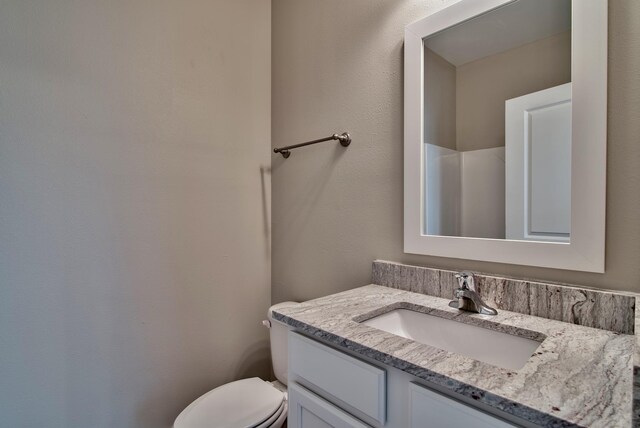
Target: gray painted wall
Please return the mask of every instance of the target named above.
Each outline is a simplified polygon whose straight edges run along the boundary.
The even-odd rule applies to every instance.
[[[456,84],[456,67],[425,46],[424,51],[424,118],[424,142],[457,151],[456,125],[457,127],[456,106],[457,89]]]
[[[15,427],[131,427],[166,428],[189,402],[213,387],[244,376],[269,374],[268,334],[260,324],[270,303],[269,208],[270,179],[260,169],[270,165],[270,3],[262,0],[161,0],[111,1],[17,0],[0,2],[0,377],[0,425]]]
[[[272,13],[273,42],[272,61],[272,141],[274,145],[293,143],[347,129],[353,136],[353,144],[346,150],[329,144],[310,147],[293,152],[289,160],[273,157],[273,238],[272,287],[273,301],[312,298],[370,283],[372,260],[377,258],[450,269],[466,269],[512,276],[576,283],[599,288],[640,291],[640,197],[638,193],[640,186],[640,81],[637,77],[640,70],[640,2],[633,0],[610,0],[609,97],[606,274],[595,274],[404,254],[402,238],[403,222],[403,30],[406,25],[451,2],[436,0],[275,0]]]
[[[566,83],[571,81],[571,33],[568,31],[503,52],[475,60],[456,67],[425,46],[424,53],[425,82],[424,97],[425,142],[460,151],[469,151],[505,146],[505,101],[520,96]]]
[[[460,65],[456,69],[456,146],[458,151],[466,151],[505,146],[505,101],[517,97],[560,85],[571,81],[571,32],[565,32],[497,54]]]

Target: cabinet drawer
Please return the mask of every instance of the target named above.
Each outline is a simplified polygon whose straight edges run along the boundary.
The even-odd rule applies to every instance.
[[[288,426],[291,428],[371,428],[342,410],[295,383],[289,384],[289,405]]]
[[[288,341],[289,351],[289,369],[293,377],[298,376],[313,385],[384,425],[386,414],[386,371],[359,360],[294,332],[290,332]]]
[[[417,384],[411,382],[410,387],[410,428],[417,428],[513,428],[514,426],[498,418],[473,408],[455,400]]]

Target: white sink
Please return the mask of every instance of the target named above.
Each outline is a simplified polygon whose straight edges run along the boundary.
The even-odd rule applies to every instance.
[[[439,317],[405,309],[397,309],[362,322],[364,324],[377,329],[431,346],[503,368],[516,370],[522,368],[541,343],[538,341],[492,330]]]

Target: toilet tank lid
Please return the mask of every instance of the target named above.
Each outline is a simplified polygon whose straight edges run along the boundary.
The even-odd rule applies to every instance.
[[[281,407],[285,398],[285,394],[258,377],[245,379],[226,384],[212,390],[198,398],[179,414],[174,424],[174,428],[196,428],[216,426],[222,428],[253,427],[267,419]]]

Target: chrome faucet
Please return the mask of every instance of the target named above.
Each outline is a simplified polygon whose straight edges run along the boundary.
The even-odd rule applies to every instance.
[[[467,311],[475,312],[486,315],[497,315],[497,310],[488,306],[481,298],[476,289],[474,279],[474,275],[472,272],[464,271],[455,275],[459,284],[459,288],[455,290],[454,295],[456,300],[452,300],[448,305],[451,307]]]

